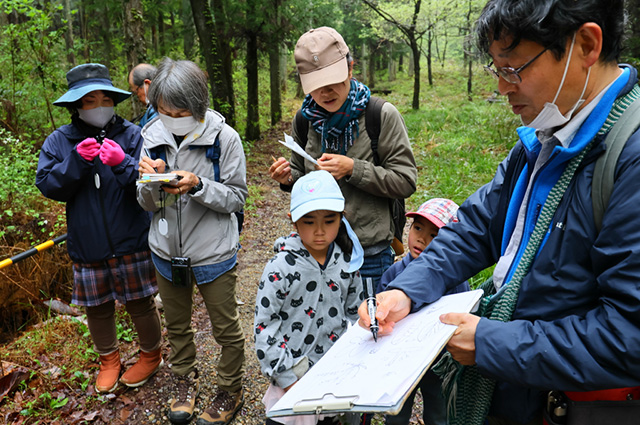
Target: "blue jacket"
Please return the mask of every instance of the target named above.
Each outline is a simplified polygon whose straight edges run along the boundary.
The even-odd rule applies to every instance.
[[[408,265],[412,262],[413,258],[410,254],[406,254],[400,261],[397,261],[388,268],[383,274],[380,281],[377,292],[381,292],[386,290],[390,282],[391,282],[401,273],[405,270]],[[469,291],[470,287],[469,283],[465,281],[447,292],[446,295]]]
[[[141,118],[140,117],[139,125],[141,128],[143,127],[149,122],[155,118],[158,114],[155,110],[151,104],[149,104],[145,112]]]
[[[585,158],[556,210],[544,242],[522,284],[512,321],[505,323],[481,318],[476,331],[476,360],[480,373],[498,381],[489,414],[526,423],[542,410],[546,389],[584,391],[640,385],[640,215],[637,210],[640,203],[640,132],[636,132],[627,142],[616,167],[614,188],[599,233],[595,228],[592,205],[591,184],[595,161],[605,148],[602,137],[596,137],[595,146]],[[529,175],[540,149],[540,144],[528,129],[520,129],[521,140],[499,167],[493,180],[473,194],[458,210],[459,223],[453,223],[442,229],[423,254],[389,285],[404,291],[411,299],[415,309],[434,301],[461,281],[496,263],[506,248]],[[525,224],[525,232],[531,232],[544,193],[567,163],[582,147],[575,145],[577,134],[569,148],[555,147],[549,162],[535,181]],[[616,81],[580,129],[600,126],[599,109],[607,114],[614,97],[628,93],[637,81],[636,69],[628,68],[629,72]]]
[[[71,124],[56,129],[45,141],[40,153],[35,184],[46,197],[66,203],[68,239],[67,244],[69,255],[74,262],[90,263],[148,250],[148,233],[150,217],[140,206],[136,199],[136,180],[138,176],[138,160],[143,141],[139,127],[119,117],[107,132],[106,137],[115,141],[124,149],[125,157],[121,164],[111,167],[103,164],[97,156],[93,162],[86,161],[76,152],[76,145],[87,137],[96,137],[96,129],[85,124],[74,115]],[[100,179],[100,189],[96,189],[95,178],[96,172]]]

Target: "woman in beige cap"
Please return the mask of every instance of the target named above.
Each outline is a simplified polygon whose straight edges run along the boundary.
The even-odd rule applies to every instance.
[[[366,124],[364,112],[371,100],[370,89],[365,85],[352,78],[353,62],[344,39],[334,28],[320,27],[307,32],[300,37],[295,48],[295,58],[302,86],[306,95],[301,108],[302,115],[311,125],[306,125],[306,131],[293,123],[293,137],[313,158],[317,158],[318,165],[293,152],[290,161],[281,157],[270,166],[270,176],[280,183],[283,190],[290,191],[293,184],[300,177],[316,169],[327,170],[337,180],[346,200],[345,212],[364,248],[365,257],[361,272],[361,276],[374,278],[376,286],[382,274],[393,262],[393,252],[390,246],[394,236],[394,228],[391,206],[391,199],[409,197],[416,189],[417,170],[403,119],[395,107],[387,102],[382,105],[379,122]],[[366,128],[367,124],[372,125],[377,124],[380,129],[376,153]]]

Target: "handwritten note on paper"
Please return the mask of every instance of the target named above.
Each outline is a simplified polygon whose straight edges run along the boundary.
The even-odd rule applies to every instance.
[[[468,292],[445,296],[436,302],[409,316],[397,323],[392,334],[378,337],[378,343],[374,342],[371,332],[356,325],[351,327],[306,375],[287,392],[269,412],[267,416],[278,416],[280,412],[290,412],[300,401],[322,399],[327,393],[337,397],[357,396],[355,402],[356,406],[394,406],[400,401],[424,371],[438,355],[455,330],[455,326],[442,324],[439,319],[440,314],[452,312],[469,312],[481,297],[482,290]]]
[[[295,141],[292,137],[284,133],[285,142],[279,140],[278,142],[295,152],[316,165],[318,165],[317,160],[311,156],[297,143]]]

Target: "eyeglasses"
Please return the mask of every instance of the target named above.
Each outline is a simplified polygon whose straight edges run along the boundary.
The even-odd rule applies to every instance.
[[[493,60],[487,65],[484,66],[484,70],[498,81],[500,76],[506,81],[512,84],[518,84],[522,82],[522,77],[518,74],[530,65],[545,52],[549,49],[546,48],[543,50],[530,60],[520,67],[516,69],[509,67],[499,67],[495,69],[491,67],[493,64]]]

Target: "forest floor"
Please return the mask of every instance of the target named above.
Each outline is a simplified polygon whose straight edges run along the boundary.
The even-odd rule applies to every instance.
[[[292,227],[287,215],[289,204],[289,194],[280,191],[277,183],[269,177],[268,170],[273,156],[289,155],[275,142],[286,128],[282,126],[267,133],[249,149],[247,157],[247,178],[251,193],[255,200],[252,207],[247,209],[241,240],[243,248],[238,255],[238,275],[237,296],[242,325],[245,335],[246,371],[244,383],[245,404],[232,424],[252,425],[265,423],[264,407],[261,400],[269,382],[261,373],[253,342],[253,323],[255,299],[258,283],[266,261],[273,255],[272,247],[275,240],[291,231]],[[36,391],[16,391],[0,401],[0,424],[26,425],[31,424],[169,424],[166,414],[171,392],[169,370],[166,365],[142,387],[133,390],[120,385],[113,394],[102,396],[96,394],[93,386],[98,365],[93,363],[88,366],[88,383],[83,390],[72,389],[59,383],[51,393],[51,401],[63,396],[69,399],[64,406],[59,408],[56,415],[25,415],[25,407],[32,405],[45,393]],[[196,415],[207,407],[216,389],[216,366],[220,353],[220,347],[211,335],[211,325],[201,297],[196,291],[194,310],[192,323],[195,333],[200,375],[200,394],[197,401]],[[138,348],[134,338],[133,342],[120,344],[122,363],[127,367],[135,362]],[[415,409],[423,404],[417,396],[412,423],[423,423]],[[41,356],[38,365],[41,369],[47,368],[49,358]],[[165,332],[163,347],[165,361],[168,355],[169,348]],[[31,365],[31,378],[43,372]],[[39,384],[36,376],[28,385],[33,388]],[[374,424],[383,423],[382,417],[376,416]],[[89,404],[85,399],[99,400]]]

